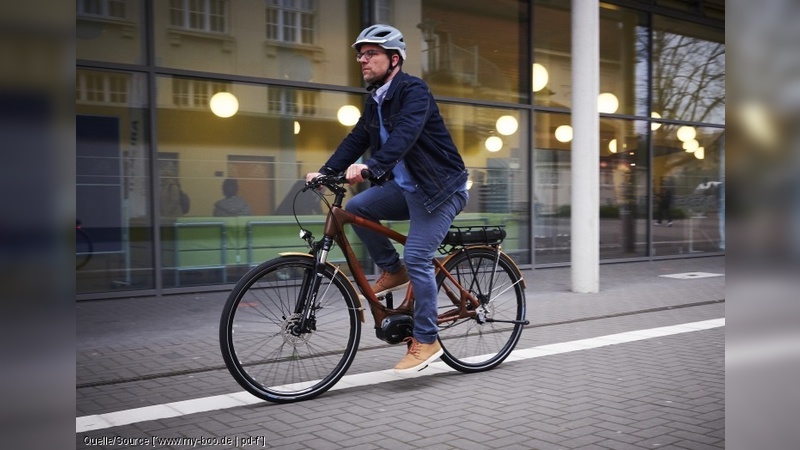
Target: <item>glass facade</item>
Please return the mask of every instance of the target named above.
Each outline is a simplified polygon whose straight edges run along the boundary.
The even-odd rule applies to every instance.
[[[249,268],[284,251],[305,251],[295,217],[319,235],[324,209],[317,197],[297,196],[305,173],[319,168],[351,128],[365,101],[363,83],[350,44],[365,24],[387,22],[405,32],[408,58],[402,70],[426,80],[437,99],[444,119],[470,171],[470,202],[455,224],[504,224],[509,234],[504,247],[522,267],[570,263],[571,34],[570,1],[384,0],[182,0],[152,1],[77,1],[76,133],[77,137],[77,217],[93,245],[75,248],[82,265],[75,273],[78,299],[150,293],[226,288]],[[647,1],[639,10],[601,3],[600,30],[600,255],[605,260],[709,254],[724,251],[724,21],[678,9],[675,16]],[[354,236],[357,253],[369,267],[369,259]]]

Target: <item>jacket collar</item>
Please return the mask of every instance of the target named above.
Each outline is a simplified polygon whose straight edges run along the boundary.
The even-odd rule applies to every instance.
[[[405,72],[403,72],[401,68],[396,75],[392,78],[392,82],[390,85],[389,89],[384,98],[384,101],[391,99],[399,84],[401,84],[404,79],[408,76]]]

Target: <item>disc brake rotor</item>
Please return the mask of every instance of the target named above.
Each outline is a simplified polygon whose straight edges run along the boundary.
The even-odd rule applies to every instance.
[[[295,347],[303,345],[309,342],[311,336],[311,332],[301,333],[297,331],[300,326],[301,317],[300,314],[295,313],[286,318],[282,323],[283,337],[285,342]]]

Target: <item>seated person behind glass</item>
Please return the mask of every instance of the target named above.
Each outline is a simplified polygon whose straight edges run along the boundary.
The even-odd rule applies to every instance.
[[[222,185],[222,189],[224,198],[215,203],[213,215],[217,217],[230,216],[247,216],[252,215],[252,211],[246,201],[237,195],[238,191],[238,183],[236,179],[225,179]]]

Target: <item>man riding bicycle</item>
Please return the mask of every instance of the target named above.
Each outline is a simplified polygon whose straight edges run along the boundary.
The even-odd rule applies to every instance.
[[[466,185],[468,173],[427,84],[422,79],[402,72],[402,65],[406,58],[406,47],[402,33],[389,25],[374,25],[362,30],[353,45],[370,95],[365,102],[363,115],[319,172],[306,174],[307,183],[321,174],[329,175],[344,172],[350,184],[364,181],[361,170],[368,169],[373,177],[373,186],[349,200],[346,210],[374,221],[389,220],[410,220],[410,228],[404,249],[403,262],[389,239],[365,228],[355,227],[355,231],[382,272],[373,289],[378,297],[411,284],[415,295],[413,336],[409,338],[407,355],[393,368],[397,374],[412,373],[423,369],[443,353],[438,341],[437,310],[437,287],[432,259],[454,219],[464,208],[468,200]],[[358,162],[368,149],[373,150],[363,162]]]

